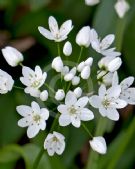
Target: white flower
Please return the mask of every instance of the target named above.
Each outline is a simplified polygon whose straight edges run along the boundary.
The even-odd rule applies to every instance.
[[[85,0],[85,4],[91,6],[98,4],[100,1],[101,0]]]
[[[90,66],[85,66],[82,71],[81,74],[81,78],[84,79],[88,79],[90,75],[91,71]]]
[[[21,127],[28,127],[27,132],[27,136],[30,138],[32,138],[36,136],[40,130],[45,130],[46,126],[46,121],[49,117],[49,111],[45,108],[40,109],[39,105],[35,102],[34,101],[31,103],[31,107],[29,106],[23,105],[17,106],[17,109],[16,107],[18,113],[22,116],[24,117],[18,121],[18,125]]]
[[[80,83],[80,77],[76,76],[74,76],[72,80],[72,85],[76,86],[77,85]]]
[[[70,42],[68,41],[67,41],[64,46],[63,48],[63,52],[65,55],[66,56],[70,56],[72,53],[72,46]]]
[[[65,93],[63,89],[58,89],[58,90],[55,95],[55,99],[58,101],[60,101],[64,99],[65,95]]]
[[[35,71],[34,72],[31,68],[24,66],[23,65],[22,71],[23,77],[20,78],[20,81],[26,86],[28,86],[25,89],[25,93],[29,93],[31,96],[36,97],[40,97],[40,92],[39,88],[43,85],[46,79],[47,75],[47,73],[46,72],[42,73],[42,71],[40,67],[38,66],[35,67]]]
[[[82,89],[80,87],[76,87],[78,88],[74,89],[74,92],[77,98],[81,97],[82,93]]]
[[[0,93],[2,94],[6,94],[7,92],[12,90],[14,83],[14,81],[10,75],[4,71],[0,69]]]
[[[56,70],[57,72],[61,72],[63,69],[63,64],[62,60],[60,56],[59,56],[55,58],[54,58],[52,62],[52,68]]]
[[[88,26],[86,26],[82,28],[78,33],[76,37],[76,42],[79,46],[83,46],[87,48],[88,46],[89,48],[90,42],[90,27]]]
[[[70,20],[65,21],[61,26],[59,30],[58,24],[56,20],[53,16],[50,16],[49,19],[49,25],[50,31],[49,31],[46,29],[40,26],[38,28],[39,32],[45,37],[50,40],[54,40],[56,42],[60,42],[68,38],[67,37],[67,36],[73,28],[72,23],[72,21]]]
[[[72,125],[78,128],[79,128],[81,124],[81,120],[84,121],[88,121],[93,119],[94,117],[93,112],[91,111],[87,108],[84,107],[87,105],[88,101],[88,97],[83,97],[78,100],[77,99],[77,98],[74,92],[69,91],[66,96],[65,100],[65,104],[63,104],[59,105],[57,109],[58,109],[58,110],[61,114],[59,118],[59,122],[60,126],[66,126],[70,124],[71,122],[72,124]]]
[[[42,91],[40,94],[40,98],[42,101],[46,101],[48,98],[48,91],[46,90]]]
[[[106,142],[104,138],[100,136],[96,137],[93,137],[93,139],[89,141],[90,145],[94,151],[95,151],[101,154],[106,154],[107,150]]]
[[[112,120],[117,121],[119,118],[119,114],[117,110],[118,109],[119,109],[123,108],[127,106],[127,103],[123,100],[119,99],[120,94],[121,92],[121,88],[118,86],[110,87],[107,91],[105,85],[101,85],[99,89],[99,96],[95,95],[91,97],[90,98],[90,103],[94,108],[98,108],[100,113],[103,117],[107,117]]]
[[[5,59],[10,66],[14,67],[18,65],[19,63],[23,61],[23,59],[24,59],[22,54],[16,49],[12,47],[8,46],[2,49],[2,53]]]
[[[104,57],[100,60],[98,64],[99,68],[110,72],[114,72],[118,70],[120,67],[122,63],[122,61],[120,57],[115,57],[107,56],[105,57]]]
[[[130,8],[129,4],[124,0],[118,0],[115,5],[115,9],[117,13],[120,18],[123,18]]]
[[[115,48],[112,48],[108,49],[113,42],[115,38],[116,37],[112,34],[108,35],[104,38],[103,38],[102,42],[98,36],[97,32],[93,29],[91,31],[91,45],[94,50],[99,53],[100,53],[105,56],[111,56],[113,57],[120,56],[120,53],[115,51]]]
[[[47,149],[48,154],[51,156],[55,155],[54,154],[54,153],[58,153],[56,154],[61,155],[63,152],[65,148],[65,137],[61,134],[57,132],[54,131],[53,134],[49,133],[46,138],[44,144],[44,149]]]
[[[120,99],[121,99],[125,100],[128,104],[135,105],[135,88],[133,87],[129,87],[133,84],[134,80],[134,76],[133,78],[132,76],[125,79],[119,84],[119,81],[117,72],[115,72],[113,78],[113,80],[112,85],[115,86],[119,85],[121,88]]]

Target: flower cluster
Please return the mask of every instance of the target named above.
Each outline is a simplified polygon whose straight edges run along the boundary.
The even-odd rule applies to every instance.
[[[120,120],[118,110],[123,108],[130,104],[135,105],[135,88],[131,87],[134,81],[134,77],[125,78],[120,84],[117,72],[123,62],[120,57],[121,53],[116,51],[116,48],[111,46],[115,39],[115,35],[109,34],[101,40],[96,30],[87,26],[83,27],[76,35],[76,43],[80,48],[80,54],[76,62],[72,66],[65,63],[62,56],[63,54],[69,58],[72,54],[72,44],[68,41],[63,44],[63,53],[60,52],[59,43],[67,39],[68,35],[73,28],[72,21],[70,20],[64,22],[60,28],[55,18],[51,16],[49,19],[49,25],[50,31],[40,26],[38,29],[41,34],[48,39],[55,41],[58,45],[58,55],[53,60],[51,64],[51,68],[56,71],[60,78],[61,87],[56,85],[55,88],[51,88],[51,85],[46,83],[47,76],[47,72],[43,72],[41,68],[37,65],[34,70],[22,64],[23,56],[18,50],[11,47],[7,47],[2,50],[3,55],[9,65],[14,67],[20,64],[22,67],[22,76],[20,80],[24,86],[25,84],[24,92],[37,99],[45,102],[49,99],[50,103],[55,100],[55,118],[50,131],[45,139],[44,146],[50,156],[54,156],[54,152],[59,155],[63,153],[66,144],[64,135],[60,133],[60,127],[65,127],[71,124],[72,125],[77,128],[83,126],[87,130],[91,140],[89,141],[91,148],[101,154],[105,154],[107,150],[105,139],[101,136],[93,137],[85,125],[85,121],[89,122],[94,119],[95,115],[91,108],[93,107],[99,110],[100,115],[114,121]],[[35,137],[40,131],[46,129],[46,122],[49,118],[53,110],[49,110],[49,108],[41,108],[38,102],[32,101],[31,106],[23,105],[17,106],[16,111],[23,117],[18,122],[19,127],[27,127],[27,136],[31,138]],[[94,57],[89,57],[83,61],[82,56],[83,50],[90,47],[101,56],[101,58],[98,63],[97,78],[97,84],[99,87],[98,95],[92,95],[93,91],[89,91],[85,92],[81,83],[85,84],[91,77],[92,79],[91,73]],[[14,82],[11,76],[0,69],[0,93],[5,94],[13,88]],[[94,5],[94,1],[91,0],[86,2],[93,5]],[[97,4],[99,1],[95,1]],[[88,93],[91,92],[91,95]]]

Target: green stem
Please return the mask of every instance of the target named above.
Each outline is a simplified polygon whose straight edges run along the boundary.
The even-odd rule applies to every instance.
[[[39,153],[34,163],[33,168],[33,169],[37,169],[37,168],[42,157],[44,153],[44,148],[42,148]]]
[[[82,125],[82,126],[84,129],[88,134],[92,139],[93,137],[89,130],[83,122]]]
[[[47,83],[43,84],[53,93],[55,93],[54,89],[50,87]]]
[[[83,46],[81,46],[81,48],[79,56],[77,62],[78,64],[80,62],[83,51]]]
[[[60,43],[57,43],[58,56],[61,56],[60,47]]]
[[[22,67],[24,66],[20,61],[19,65]]]
[[[24,88],[17,86],[14,85],[13,87],[17,89],[25,90],[24,89]]]

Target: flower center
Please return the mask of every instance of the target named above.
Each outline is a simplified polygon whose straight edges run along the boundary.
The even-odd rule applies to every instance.
[[[108,99],[104,99],[102,103],[106,109],[107,108],[110,106],[110,101]]]
[[[53,142],[58,142],[59,141],[57,137],[53,137]]]
[[[41,118],[40,115],[35,115],[34,114],[33,119],[36,123],[40,122]]]
[[[71,115],[76,114],[76,110],[77,111],[74,106],[71,106],[69,109],[70,114],[73,114]]]
[[[40,85],[40,81],[34,81],[31,86],[35,88],[39,86]]]

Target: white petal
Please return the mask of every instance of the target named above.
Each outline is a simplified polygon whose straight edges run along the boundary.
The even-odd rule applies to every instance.
[[[81,122],[79,117],[76,115],[72,116],[71,117],[71,122],[74,127],[79,128],[81,126]]]
[[[57,142],[56,151],[57,154],[60,155],[62,154],[65,148],[65,142],[60,143],[62,142]]]
[[[107,111],[107,116],[110,120],[117,121],[119,120],[119,115],[118,111],[114,108],[109,108]]]
[[[112,82],[112,86],[118,85],[119,83],[118,73],[116,72],[115,71],[113,77]]]
[[[50,40],[54,40],[54,37],[53,37],[51,32],[44,28],[40,26],[39,25],[38,29],[41,34],[46,38]]]
[[[77,101],[75,105],[82,108],[86,106],[89,100],[88,97],[83,97],[81,98]]]
[[[67,114],[62,114],[61,116],[60,114],[59,121],[59,125],[64,127],[65,126],[69,125],[71,123],[71,119],[69,115]]]
[[[26,116],[31,115],[32,111],[31,107],[23,105],[19,106],[18,105],[16,109],[17,111],[20,115],[25,117]]]
[[[34,124],[36,125],[32,125],[28,127],[27,131],[27,135],[29,138],[33,138],[34,137],[38,134],[39,130],[40,130],[38,125]]]
[[[58,25],[56,19],[52,16],[50,16],[49,19],[49,27],[51,31],[53,34],[54,35],[56,35],[59,31]]]
[[[40,97],[40,90],[37,89],[32,87],[27,87],[26,89],[25,87],[25,91],[24,89],[25,93],[27,93],[34,97]]]
[[[113,86],[108,89],[107,92],[107,96],[111,98],[116,98],[117,99],[120,95],[121,91],[121,87],[117,85],[118,86]]]
[[[93,150],[101,154],[106,154],[107,149],[105,139],[103,137],[99,136],[100,137],[94,137],[93,140],[90,141],[90,144]]]
[[[92,111],[86,108],[84,108],[81,110],[80,119],[84,121],[88,121],[94,119],[94,115]]]
[[[49,155],[52,156],[53,156],[55,152],[53,148],[49,147],[47,150]]]
[[[40,108],[38,104],[34,101],[31,103],[32,110],[37,113],[40,114]]]
[[[61,113],[65,114],[69,111],[67,111],[68,107],[65,105],[59,105],[57,108],[57,110]]]
[[[29,126],[32,119],[31,117],[27,117],[20,119],[18,122],[18,126],[22,127],[26,127]]]
[[[123,100],[119,99],[116,99],[115,102],[115,106],[118,110],[119,109],[123,108],[127,106],[127,102]]]
[[[101,46],[102,50],[107,49],[113,42],[115,38],[116,37],[112,34],[108,35],[101,41]]]
[[[90,97],[89,100],[90,104],[95,108],[99,108],[101,105],[102,100],[101,99],[99,96],[93,95],[95,96]]]
[[[23,65],[22,72],[23,76],[29,78],[30,77],[34,77],[35,73],[34,72],[31,68],[24,66]]]
[[[125,100],[128,104],[135,105],[135,88],[128,88],[127,90],[123,90],[120,96],[121,99]]]
[[[91,41],[91,44],[93,42],[97,42],[98,40],[98,35],[95,29],[91,29],[90,34],[91,39],[90,37]]]
[[[41,120],[39,124],[39,128],[42,130],[45,130],[46,126],[46,122],[43,120]]]
[[[42,108],[41,111],[41,117],[45,120],[47,120],[49,117],[49,112],[46,108]]]
[[[74,93],[74,92],[69,91],[66,96],[65,100],[65,104],[71,106],[69,105],[74,105],[77,101],[77,99]]]
[[[129,77],[125,79],[120,83],[120,84],[122,88],[122,90],[124,90],[128,88],[132,85],[134,81],[134,77]]]
[[[106,109],[102,106],[100,107],[99,108],[99,112],[104,118],[107,114],[107,109]]]
[[[72,23],[72,21],[70,20],[65,21],[61,26],[60,29],[60,35],[65,37],[65,35],[66,37],[73,28]]]
[[[101,97],[101,98],[105,96],[106,92],[106,88],[105,85],[101,85],[98,92],[100,97]]]

